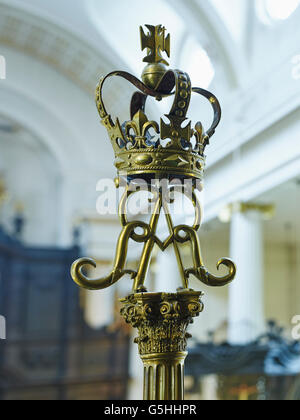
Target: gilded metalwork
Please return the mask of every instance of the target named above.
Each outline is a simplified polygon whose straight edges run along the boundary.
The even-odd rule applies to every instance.
[[[149,31],[146,35],[142,27],[140,27],[141,43],[141,47],[143,52],[147,48],[147,55],[143,61],[149,64],[145,68],[142,74],[142,79],[145,85],[151,88],[156,90],[159,85],[160,81],[166,72],[166,67],[170,64],[163,58],[162,53],[166,53],[169,58],[170,56],[170,35],[166,35],[166,29],[160,25],[157,26],[147,25],[146,26]]]
[[[204,307],[201,301],[202,293],[186,290],[175,294],[157,293],[144,293],[132,295],[122,300],[123,306],[121,314],[127,323],[138,329],[138,336],[135,340],[139,347],[139,352],[144,365],[144,400],[183,400],[184,362],[187,355],[187,340],[191,337],[187,330],[188,325],[193,322],[193,318],[198,316],[202,312]]]
[[[120,312],[126,322],[139,329],[139,336],[135,341],[139,346],[139,351],[141,355],[148,355],[156,353],[182,352],[186,351],[187,345],[187,340],[190,336],[187,332],[187,327],[203,310],[204,306],[200,299],[203,293],[187,290],[172,294],[170,293],[146,293],[134,294],[120,301],[125,305]]]
[[[143,72],[143,82],[128,73],[120,71],[113,72],[101,79],[96,91],[96,104],[103,124],[107,129],[115,154],[115,165],[120,175],[131,177],[147,174],[147,179],[171,177],[175,175],[182,177],[202,180],[205,163],[204,151],[221,119],[221,108],[217,98],[211,93],[203,89],[193,88],[188,74],[180,70],[167,70],[165,61],[161,58],[161,53],[166,47],[165,32],[161,25],[155,28],[148,25],[148,29],[152,28],[148,37],[142,36],[143,44],[150,52],[146,59],[150,63]],[[118,118],[114,121],[106,109],[103,98],[103,86],[109,77],[119,77],[124,78],[139,90],[132,96],[130,113],[131,119],[121,124]],[[197,122],[192,129],[192,122],[187,119],[187,114],[190,104],[191,96],[194,93],[204,96],[213,108],[214,118],[211,126],[206,132],[201,123]],[[146,100],[150,97],[160,100],[171,96],[175,97],[170,111],[165,117],[167,121],[161,118],[159,123],[154,121],[149,121],[145,113]],[[169,140],[166,145],[164,140]]]
[[[235,202],[229,204],[222,209],[219,215],[220,220],[225,223],[230,221],[234,213],[245,213],[253,211],[255,212],[259,212],[266,221],[272,219],[275,213],[275,206],[272,204],[264,204],[249,202]]]
[[[147,25],[149,31],[147,35],[141,30],[142,51],[147,47],[147,56],[144,61],[149,63],[143,72],[142,81],[126,72],[119,71],[113,72],[100,79],[96,92],[96,104],[103,124],[107,129],[115,155],[115,166],[119,172],[114,184],[119,188],[122,179],[126,180],[126,188],[119,205],[119,213],[122,229],[118,239],[113,269],[107,277],[94,279],[87,277],[83,271],[84,266],[96,267],[96,261],[87,258],[78,260],[73,264],[71,272],[73,279],[79,286],[92,290],[104,289],[117,282],[126,275],[130,275],[132,283],[132,294],[121,301],[124,305],[121,313],[127,323],[138,328],[139,335],[136,340],[144,365],[144,399],[172,400],[183,399],[184,362],[186,355],[187,340],[190,336],[187,332],[187,327],[203,309],[201,299],[202,293],[189,289],[189,280],[192,275],[204,284],[216,287],[225,285],[232,281],[236,272],[235,264],[229,259],[222,259],[217,263],[217,268],[224,264],[229,273],[219,278],[208,272],[203,261],[198,233],[201,223],[202,211],[196,192],[199,185],[196,181],[202,181],[205,164],[205,149],[219,124],[221,116],[221,107],[216,97],[208,91],[198,88],[193,88],[188,74],[179,70],[167,70],[167,63],[161,54],[170,55],[170,37],[166,35],[165,28],[160,25],[156,27]],[[155,245],[163,252],[173,245],[182,282],[181,288],[175,294],[155,293],[148,293],[145,283]],[[131,99],[130,120],[121,123],[119,119],[114,120],[106,110],[102,93],[104,84],[109,77],[122,77],[138,89]],[[129,201],[137,191],[131,189],[131,183],[135,176],[145,180],[143,188],[148,192],[151,185],[151,216],[149,222],[129,221],[127,209]],[[169,182],[176,179],[176,186],[182,194],[192,202],[195,213],[193,225],[174,225],[169,206],[175,199],[173,194],[174,184]],[[213,108],[214,118],[210,128],[206,131],[201,122],[197,122],[193,128],[192,122],[186,118],[193,92],[205,97]],[[147,98],[151,97],[159,101],[172,95],[174,99],[169,113],[160,119],[160,123],[148,120],[145,109]],[[127,266],[127,254],[130,240],[144,245],[135,271]],[[185,267],[181,252],[182,245],[189,245],[193,259],[193,267]],[[158,238],[158,223],[163,211],[169,232],[166,238]],[[161,180],[167,180],[168,184],[167,188],[162,188]],[[186,180],[192,181],[186,186]]]
[[[245,213],[251,211],[257,211],[261,213],[266,219],[270,219],[274,216],[275,210],[275,206],[272,204],[262,204],[250,202],[244,203],[245,202],[241,203],[236,203],[236,205],[233,205],[232,211],[238,211],[237,208],[238,207],[240,208],[239,212]]]
[[[221,259],[217,265],[218,269],[222,264],[229,269],[229,273],[222,277],[217,277],[209,273],[202,260],[200,242],[197,232],[199,230],[201,221],[201,207],[194,190],[191,191],[191,195],[186,191],[186,197],[190,197],[195,209],[195,220],[193,226],[181,225],[174,227],[166,194],[162,189],[158,189],[155,193],[152,202],[153,207],[151,219],[149,223],[139,221],[133,222],[129,222],[127,218],[127,205],[130,197],[137,192],[126,189],[124,195],[120,202],[119,211],[121,221],[123,228],[118,240],[114,265],[112,272],[106,277],[93,280],[85,276],[81,269],[86,265],[95,267],[96,263],[90,259],[80,259],[73,264],[71,273],[74,280],[79,286],[92,290],[97,290],[107,288],[118,281],[128,273],[133,281],[133,293],[144,291],[146,292],[145,282],[151,260],[152,252],[155,244],[164,252],[169,246],[173,245],[182,279],[182,285],[183,289],[188,289],[189,276],[193,275],[204,284],[216,287],[225,285],[232,281],[235,276],[236,272],[235,264],[229,259]],[[138,243],[144,243],[144,246],[137,271],[129,270],[126,269],[126,262],[129,238]],[[180,252],[179,245],[190,243],[194,266],[191,268],[184,268]],[[157,237],[157,228],[162,209],[163,207],[170,235],[163,241]],[[142,233],[135,232],[139,227],[142,231]]]

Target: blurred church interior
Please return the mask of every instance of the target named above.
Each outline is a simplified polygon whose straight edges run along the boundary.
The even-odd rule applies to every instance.
[[[130,292],[130,278],[105,291],[87,292],[79,290],[70,277],[70,265],[78,257],[88,255],[98,261],[98,271],[104,274],[110,271],[120,228],[117,215],[97,214],[98,180],[115,178],[113,151],[104,128],[100,123],[94,101],[94,89],[100,77],[116,69],[123,69],[140,77],[143,67],[138,28],[145,23],[164,25],[171,34],[171,67],[183,69],[189,73],[194,85],[213,91],[221,102],[223,113],[221,126],[209,146],[204,192],[200,193],[205,215],[200,233],[203,255],[211,272],[216,272],[215,261],[224,256],[230,256],[238,266],[237,278],[230,286],[220,289],[205,288],[193,280],[192,288],[203,289],[205,310],[189,331],[193,335],[186,364],[186,398],[200,400],[300,400],[300,386],[300,318],[300,0],[153,0],[149,2],[131,0],[0,0],[0,211],[0,315],[6,318],[6,340],[0,340],[0,400],[18,400],[142,399],[142,366],[133,338],[136,334],[119,317],[119,299]],[[173,252],[155,253],[148,279],[156,290],[174,291],[181,282]],[[107,103],[114,114],[127,118],[132,90],[124,81],[108,84],[105,94]],[[202,102],[192,108],[192,118],[200,118],[208,125],[212,114]],[[132,248],[129,254],[130,264],[134,265],[139,256],[139,249]],[[150,111],[159,116],[165,110],[152,102]],[[189,261],[188,250],[184,258]]]

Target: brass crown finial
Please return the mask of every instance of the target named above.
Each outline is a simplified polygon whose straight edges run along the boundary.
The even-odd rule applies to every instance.
[[[143,73],[141,81],[129,73],[121,71],[113,72],[101,79],[96,92],[96,103],[103,124],[106,128],[110,137],[115,154],[115,163],[119,176],[126,178],[143,177],[147,182],[153,178],[166,179],[177,177],[183,180],[185,179],[202,180],[205,164],[205,158],[204,151],[221,119],[221,109],[218,99],[211,93],[201,88],[192,87],[192,83],[188,74],[180,70],[167,70],[167,63],[162,56],[163,51],[170,55],[170,35],[166,35],[166,29],[161,25],[156,26],[146,25],[149,31],[148,35],[140,27],[142,50],[147,48],[148,54],[143,60],[148,63]],[[130,120],[121,123],[118,118],[114,122],[111,116],[106,110],[102,94],[103,86],[106,80],[113,76],[123,77],[139,90],[132,97],[130,108]],[[197,122],[193,127],[187,116],[191,99],[193,93],[199,94],[207,99],[215,114],[210,129],[205,130],[201,122]],[[174,101],[168,114],[162,116],[159,122],[148,120],[146,113],[146,103],[149,96],[159,101],[168,97],[173,97]]]

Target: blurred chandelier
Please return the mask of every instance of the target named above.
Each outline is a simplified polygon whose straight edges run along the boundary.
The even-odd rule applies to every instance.
[[[139,336],[135,339],[144,365],[144,400],[180,400],[184,398],[184,363],[188,338],[187,327],[203,310],[202,293],[189,288],[189,279],[192,275],[205,284],[211,286],[224,286],[234,279],[236,271],[235,264],[229,259],[221,259],[216,266],[225,265],[228,269],[228,274],[222,277],[217,277],[208,272],[204,265],[201,254],[198,232],[201,222],[201,207],[196,194],[196,188],[201,189],[205,164],[205,150],[221,119],[221,110],[217,97],[202,88],[193,88],[188,74],[179,70],[167,70],[168,63],[162,54],[170,55],[170,35],[166,35],[166,30],[162,25],[155,26],[147,25],[148,33],[140,27],[142,50],[147,50],[147,56],[143,59],[147,64],[143,72],[141,81],[127,72],[115,71],[100,79],[96,92],[96,103],[103,124],[107,129],[115,155],[115,166],[118,172],[116,186],[125,181],[125,192],[120,202],[119,209],[122,231],[118,240],[113,270],[107,277],[95,279],[88,278],[81,269],[87,265],[96,267],[96,262],[88,258],[80,259],[73,264],[71,272],[73,280],[80,286],[90,290],[104,289],[114,284],[127,274],[131,276],[133,283],[132,294],[121,301],[124,305],[120,313],[129,324],[138,328]],[[162,252],[171,246],[174,247],[183,286],[176,293],[148,293],[145,284],[153,249],[156,244]],[[118,118],[114,121],[105,106],[102,94],[103,87],[107,79],[114,76],[122,77],[138,89],[131,99],[130,110],[130,121],[121,123]],[[138,191],[131,186],[139,183],[141,179],[152,194],[151,203],[151,215],[149,223],[138,221],[129,222],[127,215],[128,200]],[[186,121],[192,93],[203,95],[213,108],[214,118],[211,127],[206,131],[199,121],[192,127],[191,121]],[[179,189],[193,204],[195,211],[195,220],[192,226],[184,225],[174,226],[169,207],[170,203],[174,202],[174,188]],[[149,96],[159,101],[169,97],[175,98],[167,116],[168,123],[162,117],[159,122],[149,121],[145,113],[145,107]],[[130,239],[144,246],[137,271],[126,269],[127,253]],[[163,210],[169,230],[169,235],[164,241],[157,236],[157,225]],[[183,244],[189,244],[194,265],[185,269],[180,250]],[[157,134],[157,138],[150,135],[151,130]],[[167,187],[161,188],[164,180]]]

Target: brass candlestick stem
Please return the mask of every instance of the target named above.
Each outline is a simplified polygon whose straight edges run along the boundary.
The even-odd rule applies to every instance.
[[[144,400],[182,400],[184,396],[184,363],[187,353],[188,326],[203,310],[201,299],[202,293],[189,289],[189,277],[193,275],[204,284],[211,286],[224,286],[234,279],[236,271],[235,264],[229,259],[221,259],[216,266],[225,265],[229,270],[228,274],[222,277],[216,277],[208,272],[202,259],[198,234],[201,222],[201,207],[195,190],[201,189],[205,162],[204,150],[220,121],[221,109],[217,98],[208,91],[198,88],[193,88],[188,74],[178,70],[167,70],[168,62],[161,56],[165,52],[170,56],[170,37],[161,25],[154,27],[147,24],[148,34],[141,28],[142,51],[147,47],[147,55],[144,59],[147,64],[142,77],[143,82],[126,72],[116,71],[101,79],[96,91],[96,103],[103,124],[107,129],[115,154],[115,165],[118,171],[116,186],[125,181],[125,192],[120,202],[119,209],[122,230],[118,240],[113,270],[106,278],[90,279],[81,270],[86,265],[97,266],[93,260],[86,258],[78,260],[73,264],[71,272],[73,279],[79,286],[92,290],[104,289],[115,283],[128,273],[131,277],[133,282],[132,294],[121,301],[124,305],[120,313],[128,323],[138,329],[138,337],[135,341],[139,347],[139,352],[144,364]],[[151,260],[152,252],[156,244],[163,253],[169,246],[173,246],[182,280],[182,286],[175,294],[157,293],[149,293],[144,285]],[[131,102],[131,120],[121,125],[118,117],[115,123],[105,109],[102,93],[104,82],[112,76],[122,77],[139,89],[133,96]],[[211,126],[206,132],[200,122],[192,128],[186,117],[192,93],[200,94],[209,100],[214,112],[214,118]],[[143,188],[151,193],[151,217],[149,223],[138,221],[129,222],[127,215],[127,206],[131,197]],[[181,192],[194,205],[195,217],[193,226],[184,225],[174,226],[169,206],[175,200],[174,189]],[[173,95],[174,100],[170,113],[166,116],[170,123],[168,124],[161,118],[160,123],[149,121],[145,113],[145,107],[148,96],[154,97],[157,101]],[[126,269],[127,253],[130,239],[144,245],[139,264],[136,271]],[[163,211],[169,231],[169,235],[163,242],[157,235],[158,222]],[[181,255],[180,248],[184,244],[190,244],[193,267],[185,268]],[[151,129],[157,136],[151,135]],[[170,140],[167,144],[162,140]]]

